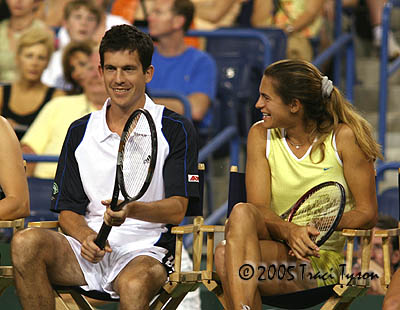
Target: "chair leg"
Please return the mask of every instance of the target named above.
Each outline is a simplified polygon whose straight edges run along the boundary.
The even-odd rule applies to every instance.
[[[177,297],[172,297],[170,301],[169,301],[167,305],[163,310],[176,310],[179,305],[185,297],[188,294],[186,293],[183,294]]]
[[[203,285],[211,292],[215,295],[223,307],[225,309],[226,309],[226,305],[223,292],[221,285],[216,282],[217,281],[209,280],[203,280]]]
[[[13,271],[11,266],[0,266],[0,297],[9,286],[13,285]]]
[[[79,308],[70,308],[64,301],[59,294],[55,291],[54,290],[55,302],[56,310],[74,310],[78,309],[79,310]]]
[[[171,297],[167,292],[163,290],[157,298],[151,302],[150,306],[150,310],[161,310]]]
[[[338,293],[328,299],[328,300],[321,308],[321,310],[347,310],[350,306],[353,301],[358,297],[363,296],[366,292],[368,288],[348,286],[348,287],[339,288],[335,290]]]
[[[79,309],[84,310],[95,310],[86,299],[84,296],[76,292],[72,291],[71,294],[72,297],[76,304],[78,305]]]
[[[0,279],[0,296],[2,295],[7,288],[13,284],[13,280],[11,279]]]

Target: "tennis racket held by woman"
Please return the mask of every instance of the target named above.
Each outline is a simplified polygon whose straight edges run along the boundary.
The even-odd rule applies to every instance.
[[[319,248],[332,235],[339,223],[344,211],[346,199],[345,189],[339,182],[329,181],[317,185],[309,190],[287,211],[280,217],[299,226],[313,226],[319,231],[319,235],[309,237]]]
[[[115,183],[110,208],[114,211],[120,210],[128,203],[140,199],[147,190],[151,182],[156,164],[157,154],[157,131],[152,117],[148,111],[144,109],[138,109],[131,114],[126,123],[122,132],[118,151]],[[100,249],[104,249],[107,239],[112,227],[104,222],[94,242]],[[120,190],[125,200],[118,205],[118,199]]]

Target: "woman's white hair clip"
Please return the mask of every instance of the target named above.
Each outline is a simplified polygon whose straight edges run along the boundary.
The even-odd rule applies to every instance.
[[[325,98],[329,98],[333,90],[333,84],[331,80],[326,76],[323,76],[321,83],[322,83],[321,89],[322,91],[322,97]]]

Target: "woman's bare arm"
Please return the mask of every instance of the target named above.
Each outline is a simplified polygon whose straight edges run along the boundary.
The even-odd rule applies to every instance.
[[[359,228],[368,229],[375,226],[377,219],[377,202],[375,184],[375,179],[374,166],[372,161],[367,159],[365,155],[357,143],[353,132],[347,125],[342,125],[338,130],[336,134],[336,141],[339,155],[343,163],[344,174],[346,181],[355,201],[355,208],[344,214],[337,228],[339,230],[346,228]]]
[[[0,185],[5,194],[6,197],[0,201],[0,220],[11,220],[23,217],[29,216],[29,194],[20,145],[14,131],[5,118],[0,117],[0,139],[1,143],[0,152]]]

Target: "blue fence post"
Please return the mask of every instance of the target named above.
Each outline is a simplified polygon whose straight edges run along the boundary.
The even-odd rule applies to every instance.
[[[355,70],[355,56],[354,43],[352,39],[347,45],[346,52],[346,97],[349,102],[353,103],[354,101],[354,92]]]
[[[334,37],[336,41],[341,35],[342,33],[342,1],[340,0],[336,0],[335,7],[335,16],[334,33]],[[335,85],[339,86],[340,82],[341,57],[342,53],[340,51],[335,54],[334,59],[333,81]]]
[[[387,102],[388,94],[387,96],[388,86],[387,80],[388,78],[388,32],[390,25],[390,15],[392,7],[392,3],[390,1],[385,4],[382,15],[382,36],[381,43],[380,66],[380,74],[379,97],[379,116],[378,137],[378,141],[382,148],[382,153],[385,160],[385,149],[386,145],[385,141],[386,129],[386,118]]]

